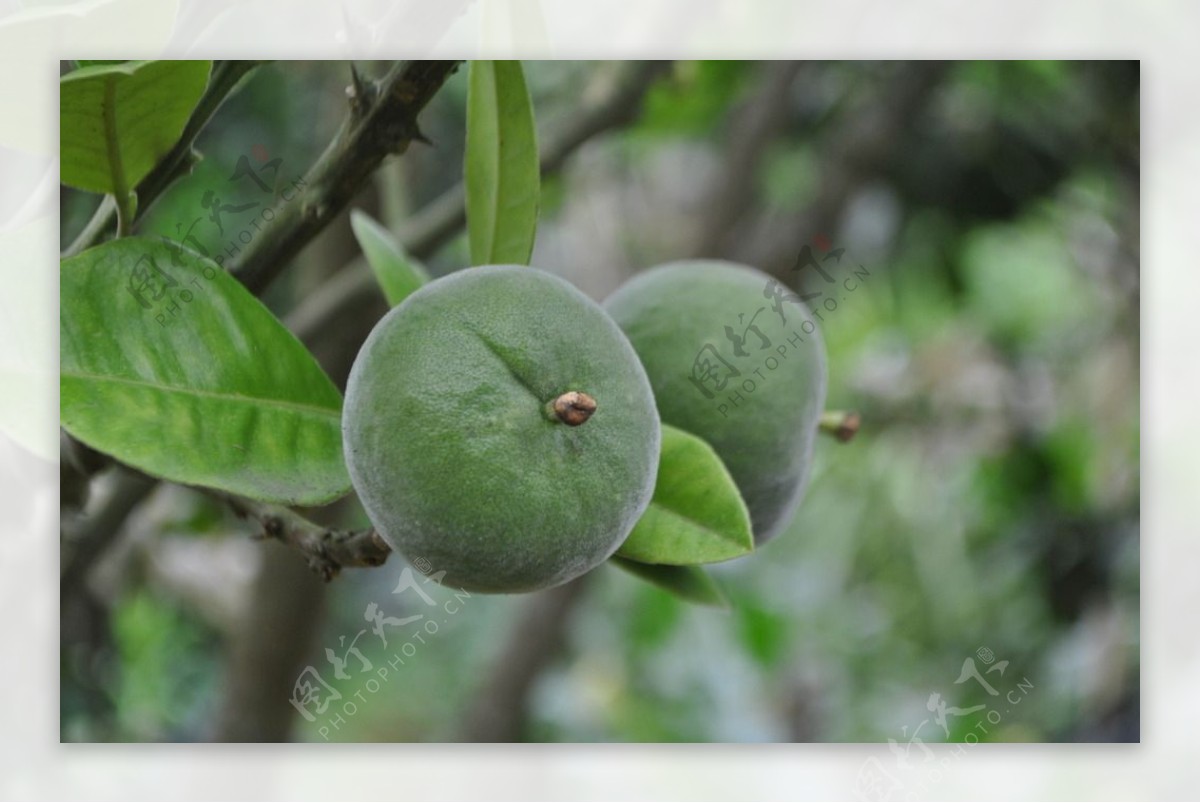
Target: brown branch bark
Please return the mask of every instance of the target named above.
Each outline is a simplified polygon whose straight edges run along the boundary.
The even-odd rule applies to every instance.
[[[311,570],[326,581],[333,579],[343,567],[376,567],[382,565],[392,551],[373,528],[351,531],[328,528],[312,522],[289,508],[222,494],[220,495],[240,517],[254,519],[263,527],[260,537],[277,540],[298,552]]]
[[[312,653],[324,607],[324,584],[309,568],[302,556],[279,544],[265,544],[250,596],[251,604],[245,612],[239,631],[230,642],[222,700],[215,725],[214,740],[222,742],[288,742],[295,713],[290,701],[292,686]]]
[[[758,91],[738,109],[731,113],[726,157],[709,194],[698,230],[700,236],[695,256],[718,256],[728,252],[730,234],[751,208],[757,190],[758,170],[768,144],[786,130],[790,115],[789,95],[796,80],[806,67],[806,62],[787,61],[769,63],[764,66]]]
[[[122,467],[116,467],[111,490],[104,500],[99,502],[95,510],[84,515],[75,527],[63,525],[60,582],[60,596],[64,601],[77,592],[86,580],[89,570],[117,538],[128,515],[146,499],[157,484],[154,479]]]
[[[219,741],[288,742],[297,718],[289,701],[293,686],[320,635],[322,618],[332,590],[313,573],[303,555],[272,540],[261,543],[261,559],[248,595],[250,605],[229,638],[226,659],[227,679],[222,688],[221,710],[215,733]],[[381,295],[355,307],[354,315],[323,325],[297,320],[294,312],[284,321],[310,349],[328,375],[341,386],[360,345],[374,321],[387,310]],[[348,499],[337,505],[311,512],[318,524],[336,522]],[[320,290],[308,298],[327,296],[328,290]],[[337,275],[320,287],[337,281]],[[264,647],[264,631],[269,639]]]
[[[350,112],[326,150],[304,178],[304,193],[302,203],[282,203],[276,206],[272,226],[267,235],[253,240],[231,271],[252,292],[259,294],[313,238],[342,211],[387,155],[404,152],[413,140],[422,140],[416,117],[460,64],[455,61],[415,61],[398,63],[378,82],[362,79],[356,72],[350,89]]]
[[[596,100],[580,108],[559,131],[548,136],[540,158],[542,177],[551,175],[561,170],[575,152],[593,138],[626,125],[637,119],[646,93],[656,80],[669,70],[671,62],[652,61],[635,64]],[[359,257],[328,280],[288,316],[288,326],[305,342],[324,330],[342,331],[345,326],[360,325],[364,306],[375,302],[380,296],[376,281],[364,260]],[[421,259],[428,258],[465,226],[464,188],[460,182],[423,208],[403,228],[399,238],[407,252]]]

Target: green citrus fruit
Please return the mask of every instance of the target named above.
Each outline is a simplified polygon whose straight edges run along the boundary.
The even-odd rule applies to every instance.
[[[605,302],[605,307],[630,339],[650,378],[663,422],[705,439],[724,461],[750,509],[757,544],[777,535],[803,497],[826,389],[826,362],[823,342],[814,317],[797,296],[762,272],[725,261],[674,262],[642,273],[625,284]]]
[[[349,376],[343,418],[344,447],[351,478],[372,523],[393,548],[413,560],[424,559],[447,585],[481,592],[504,593],[526,592],[566,582],[605,561],[623,541],[651,500],[659,455],[660,427],[649,382],[627,338],[599,306],[561,279],[528,267],[490,266],[460,271],[422,287],[384,317],[367,338]]]

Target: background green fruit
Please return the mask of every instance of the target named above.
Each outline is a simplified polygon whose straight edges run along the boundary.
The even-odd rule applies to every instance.
[[[644,272],[625,284],[604,305],[630,339],[649,375],[663,421],[709,441],[728,468],[749,507],[757,544],[777,534],[801,500],[807,482],[818,421],[824,405],[826,386],[825,349],[813,315],[792,293],[760,271],[723,261],[676,262]],[[773,287],[785,297],[773,299]]]
[[[565,281],[528,267],[495,266],[466,269],[424,286],[388,314],[371,333],[356,360],[348,382],[343,423],[345,450],[352,480],[371,521],[391,546],[412,559],[425,558],[447,585],[485,592],[525,592],[562,583],[595,567],[617,549],[651,500],[659,453],[660,429],[649,382],[628,340],[601,308]]]

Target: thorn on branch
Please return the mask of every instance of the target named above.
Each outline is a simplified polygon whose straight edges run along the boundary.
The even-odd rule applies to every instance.
[[[352,116],[356,122],[361,120],[365,115],[366,111],[374,104],[377,94],[377,87],[375,83],[363,77],[355,64],[350,63],[352,84],[346,87],[346,91]]]
[[[414,123],[411,135],[411,140],[433,147],[435,143],[427,137],[419,128],[415,123]]]
[[[322,154],[304,175],[309,186],[307,202],[277,207],[277,217],[268,233],[253,240],[230,270],[252,293],[260,294],[301,250],[353,200],[357,191],[390,153],[403,153],[416,129],[416,118],[457,66],[457,61],[398,61],[379,80],[368,80],[352,69],[350,112]]]

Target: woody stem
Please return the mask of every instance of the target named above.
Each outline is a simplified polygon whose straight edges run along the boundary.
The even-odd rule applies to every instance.
[[[832,410],[822,413],[819,423],[820,431],[834,437],[840,442],[845,443],[851,440],[859,430],[861,423],[861,415],[855,411],[848,411]]]
[[[305,558],[310,568],[328,582],[343,568],[380,566],[386,561],[391,549],[373,528],[354,531],[336,530],[316,524],[291,509],[214,491],[213,495],[227,502],[239,517],[255,519],[262,527],[261,538],[274,538],[298,550]]]

